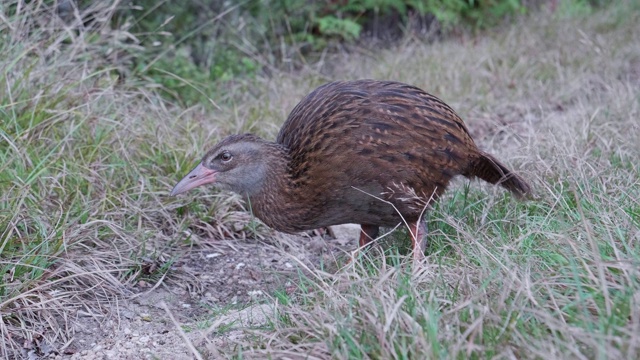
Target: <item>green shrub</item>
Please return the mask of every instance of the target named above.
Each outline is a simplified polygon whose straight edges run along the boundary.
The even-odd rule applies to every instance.
[[[205,0],[180,2],[147,0],[122,1],[110,25],[115,29],[121,29],[133,35],[121,44],[117,50],[130,59],[124,72],[131,76],[154,80],[167,96],[184,104],[206,103],[206,98],[214,97],[221,84],[241,77],[252,76],[266,67],[297,66],[326,48],[342,42],[357,42],[365,32],[371,36],[391,34],[390,39],[395,39],[408,29],[412,19],[417,17],[426,20],[420,22],[428,27],[434,25],[442,31],[461,26],[477,29],[493,26],[506,18],[526,11],[524,0],[351,0],[319,2],[304,0],[249,0],[237,3],[218,0]],[[561,13],[580,13],[603,4],[601,0],[560,0]],[[91,10],[100,3],[94,0],[78,0],[85,28],[93,22]],[[63,2],[44,1],[42,7],[54,6]]]

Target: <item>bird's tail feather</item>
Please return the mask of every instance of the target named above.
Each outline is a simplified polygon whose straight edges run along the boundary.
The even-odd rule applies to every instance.
[[[531,187],[525,180],[511,171],[491,155],[483,152],[481,152],[479,157],[474,161],[472,163],[469,170],[463,175],[470,178],[477,177],[492,184],[497,184],[508,190],[519,198],[527,198],[531,197]]]

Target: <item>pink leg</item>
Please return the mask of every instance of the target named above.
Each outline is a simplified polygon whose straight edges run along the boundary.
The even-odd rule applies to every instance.
[[[359,240],[359,247],[361,248],[367,245],[377,238],[379,231],[379,227],[375,225],[361,224],[361,230]],[[354,260],[351,257],[347,262],[347,264],[351,263]]]
[[[361,224],[361,229],[359,241],[359,246],[362,247],[368,244],[372,241],[377,238],[379,231],[379,227],[375,225]]]
[[[427,238],[428,230],[426,222],[423,218],[411,223],[409,225],[410,234],[412,242],[413,254],[414,260],[419,261],[425,258],[424,253],[426,249],[427,242]]]

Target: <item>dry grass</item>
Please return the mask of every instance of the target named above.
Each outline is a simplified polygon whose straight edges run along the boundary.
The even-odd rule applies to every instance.
[[[114,71],[118,67],[104,54],[125,45],[117,42],[128,36],[107,29],[113,3],[99,2],[101,37],[77,36],[76,31],[64,26],[40,1],[27,5],[21,2],[21,14],[8,21],[8,13],[2,13],[0,48],[3,54],[0,95],[0,229],[0,315],[0,336],[5,345],[0,351],[1,358],[42,346],[37,344],[68,343],[75,336],[72,318],[79,311],[107,315],[118,297],[132,295],[133,286],[141,279],[151,283],[161,280],[176,257],[172,247],[188,248],[211,236],[219,238],[254,236],[256,229],[236,197],[220,194],[209,195],[187,208],[167,195],[176,174],[185,173],[201,152],[201,144],[213,141],[225,133],[241,130],[251,116],[248,111],[229,108],[212,115],[199,108],[181,109],[166,103],[157,95],[135,83],[120,85]],[[237,101],[248,101],[239,95]],[[227,119],[243,119],[229,123]]]
[[[413,44],[367,56],[347,56],[331,66],[335,69],[325,77],[316,74],[301,84],[299,78],[291,80],[291,89],[299,96],[328,78],[391,78],[422,86],[450,102],[467,120],[481,146],[499,155],[535,184],[537,201],[517,204],[498,190],[484,186],[486,193],[460,183],[430,216],[431,254],[418,272],[407,270],[405,263],[390,255],[381,263],[379,257],[359,262],[353,267],[331,275],[311,268],[296,297],[279,296],[274,326],[256,333],[258,339],[244,351],[245,356],[284,358],[590,358],[636,358],[640,352],[640,174],[639,111],[640,29],[637,15],[624,6],[588,16],[542,15],[480,38],[464,37],[431,45]]]
[[[228,357],[319,358],[637,358],[640,354],[640,151],[638,119],[640,115],[640,20],[637,5],[632,0],[590,15],[542,14],[477,38],[465,35],[435,44],[408,42],[395,49],[373,53],[340,55],[297,73],[247,80],[228,87],[230,100],[211,113],[199,107],[184,109],[165,102],[143,84],[130,81],[120,86],[112,70],[118,65],[103,55],[120,38],[106,30],[98,39],[71,35],[53,17],[37,16],[42,9],[23,8],[25,16],[13,21],[0,17],[1,82],[0,131],[0,315],[1,357],[21,353],[23,344],[69,342],[74,336],[72,313],[109,313],[115,299],[132,295],[136,282],[172,281],[171,262],[191,246],[210,246],[204,239],[270,235],[264,227],[255,227],[235,196],[202,190],[197,202],[168,198],[168,190],[200,157],[205,147],[228,133],[252,131],[271,138],[300,97],[327,80],[364,77],[405,81],[424,88],[449,102],[466,120],[480,146],[496,154],[534,184],[538,200],[520,204],[493,187],[459,182],[430,215],[430,254],[419,271],[411,270],[393,248],[384,255],[363,259],[333,274],[309,268],[295,295],[274,294],[276,310],[269,326],[250,330],[237,348],[217,349]]]

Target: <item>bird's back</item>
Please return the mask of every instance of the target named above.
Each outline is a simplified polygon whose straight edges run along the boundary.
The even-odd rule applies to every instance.
[[[289,149],[291,175],[296,185],[307,189],[308,202],[313,205],[309,217],[314,217],[323,225],[346,222],[393,225],[398,222],[398,212],[409,217],[416,217],[429,199],[442,193],[453,176],[466,173],[476,159],[481,155],[463,122],[451,108],[442,101],[418,88],[402,83],[367,80],[334,82],[320,87],[308,95],[295,107],[282,127],[276,141]]]

